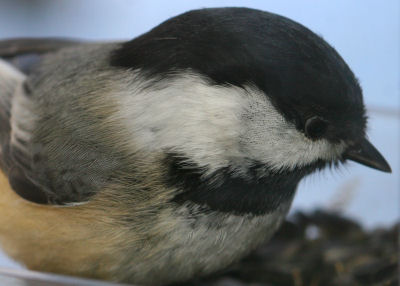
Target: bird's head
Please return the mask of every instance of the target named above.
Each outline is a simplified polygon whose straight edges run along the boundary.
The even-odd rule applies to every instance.
[[[327,165],[349,159],[386,172],[390,171],[390,167],[379,153],[366,139],[366,115],[360,85],[349,67],[335,50],[320,37],[301,25],[281,16],[252,9],[234,8],[230,9],[208,9],[192,11],[168,20],[149,32],[123,45],[113,53],[112,65],[137,71],[133,86],[142,81],[139,96],[131,97],[124,101],[121,109],[124,115],[130,112],[134,117],[133,129],[141,132],[139,145],[152,150],[165,150],[189,164],[194,164],[209,175],[225,167],[238,176],[244,175],[255,166],[261,166],[270,173],[289,172],[298,170],[302,175]],[[140,116],[136,116],[134,105],[141,108]]]

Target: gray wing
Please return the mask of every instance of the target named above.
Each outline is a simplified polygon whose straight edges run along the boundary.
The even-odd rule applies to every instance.
[[[38,121],[49,123],[54,118],[47,118],[50,111],[46,111],[46,107],[34,108],[32,102],[38,100],[32,93],[30,82],[30,75],[34,76],[39,73],[35,66],[40,67],[42,59],[46,58],[47,53],[51,53],[63,48],[78,44],[76,42],[55,40],[20,39],[22,40],[0,41],[0,73],[0,166],[9,179],[10,184],[14,191],[27,200],[38,203],[49,204],[65,204],[85,201],[92,194],[106,181],[116,167],[115,160],[107,157],[109,152],[105,150],[101,150],[93,144],[82,144],[80,138],[75,139],[71,136],[63,139],[54,138],[60,148],[54,149],[54,145],[33,138],[38,132],[37,125]],[[48,132],[59,133],[56,127]],[[59,104],[64,105],[65,101]]]

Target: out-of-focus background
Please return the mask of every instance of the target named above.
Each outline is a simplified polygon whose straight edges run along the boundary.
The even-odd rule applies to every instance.
[[[377,1],[373,0],[322,0],[318,1],[306,0],[242,1],[224,0],[193,1],[133,0],[57,0],[0,0],[0,39],[18,37],[61,37],[91,40],[119,40],[130,39],[143,33],[165,20],[188,10],[207,7],[238,6],[251,7],[284,15],[308,27],[334,46],[346,61],[359,79],[363,89],[369,117],[369,138],[389,162],[393,170],[392,174],[382,173],[356,164],[350,163],[340,170],[328,171],[306,178],[301,184],[291,211],[319,208],[338,210],[359,221],[365,227],[370,229],[392,225],[399,218],[400,160],[400,102],[399,98],[400,82],[400,30],[399,26],[400,4],[398,0]],[[2,255],[0,250],[0,266],[20,267]]]

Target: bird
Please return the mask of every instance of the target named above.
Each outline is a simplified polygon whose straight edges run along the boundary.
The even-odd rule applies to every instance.
[[[0,243],[6,253],[29,269],[143,285],[158,285],[186,281],[223,269],[241,258],[271,237],[285,219],[300,181],[305,177],[328,168],[339,168],[350,160],[384,172],[391,172],[390,165],[366,137],[367,116],[359,81],[339,53],[321,37],[302,25],[283,16],[255,9],[236,7],[194,9],[171,18],[131,41],[98,43],[32,39],[4,41],[0,46],[3,58],[0,62]],[[33,56],[27,61],[14,61],[21,55]]]

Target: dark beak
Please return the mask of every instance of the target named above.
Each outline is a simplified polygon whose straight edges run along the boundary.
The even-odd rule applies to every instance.
[[[344,154],[344,158],[351,160],[372,168],[385,172],[391,173],[391,168],[387,162],[384,158],[374,146],[366,139],[355,145],[350,147]]]

